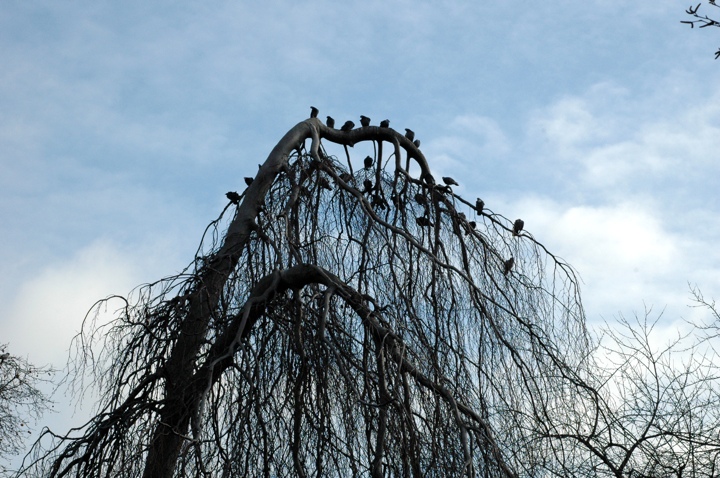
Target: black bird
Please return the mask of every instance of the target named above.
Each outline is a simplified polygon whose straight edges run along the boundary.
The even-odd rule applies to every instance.
[[[353,122],[349,120],[344,123],[344,125],[339,129],[344,132],[348,132],[352,130],[355,127],[354,122]]]
[[[363,192],[367,192],[368,193],[372,191],[373,189],[373,184],[371,180],[367,179],[363,182],[364,189]]]
[[[373,158],[369,156],[365,156],[367,157],[364,160],[364,165],[365,169],[369,169],[372,167],[373,163]]]
[[[475,221],[469,221],[468,223],[471,229],[475,230],[476,229],[476,225],[477,225]]]
[[[485,204],[483,200],[479,198],[477,198],[476,203],[476,212],[479,213],[477,214],[482,213]]]
[[[318,115],[319,111],[316,107],[312,106],[311,107],[311,113],[310,117],[312,118],[316,118]]]
[[[405,136],[411,141],[415,140],[414,139],[415,133],[411,130],[407,128],[405,128],[406,134]]]
[[[326,125],[331,128],[334,128],[335,126],[335,121],[332,117],[328,116],[327,115]]]
[[[245,177],[244,180],[248,187],[249,186],[253,183],[253,178],[251,177]]]
[[[238,193],[234,191],[231,191],[226,193],[226,198],[236,205],[239,204],[241,197]]]
[[[377,194],[376,194],[372,196],[371,203],[373,207],[376,207],[383,210],[387,209],[388,207],[387,201],[379,195]]]
[[[419,226],[423,227],[427,227],[432,226],[432,224],[428,218],[424,216],[420,217],[416,217],[416,222]]]
[[[524,221],[520,219],[518,219],[514,222],[513,229],[513,236],[518,236],[519,234],[523,229],[524,225]]]
[[[421,143],[419,139],[417,139],[413,141],[413,144],[418,148],[420,147]]]
[[[459,186],[459,185],[453,178],[449,177],[442,177],[444,183],[449,186]]]
[[[363,115],[361,115],[360,118],[360,122],[362,127],[368,127],[370,124],[371,119],[370,118]]]
[[[427,204],[427,197],[424,195],[420,193],[416,193],[414,197],[415,201],[423,205]]]
[[[320,186],[321,187],[328,190],[332,190],[332,188],[329,182],[325,177],[321,176],[318,179],[318,183]]]
[[[352,175],[346,172],[341,174],[340,174],[339,178],[345,182],[347,183],[352,180]]]
[[[503,273],[506,277],[511,270],[514,264],[514,259],[515,258],[511,257],[505,261],[504,262],[504,268]]]
[[[439,185],[435,186],[435,191],[442,193],[449,193],[451,190],[449,186],[446,186]]]
[[[380,127],[383,128],[389,128],[390,121],[387,119],[384,120],[380,122]]]

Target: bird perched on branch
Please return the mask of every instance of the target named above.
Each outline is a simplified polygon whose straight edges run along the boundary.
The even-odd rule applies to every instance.
[[[478,214],[482,213],[485,204],[483,200],[477,197],[475,209]]]
[[[451,177],[442,177],[444,183],[449,186],[459,186],[459,184]]]
[[[373,163],[373,158],[369,156],[365,156],[367,157],[364,160],[364,165],[365,169],[369,169],[372,167]]]
[[[419,226],[424,227],[428,227],[433,225],[431,221],[427,217],[423,216],[419,217],[416,217],[416,222]]]
[[[321,187],[328,190],[332,190],[332,187],[326,177],[320,176],[318,179],[318,183],[320,186]]]
[[[238,193],[234,191],[231,191],[226,193],[226,195],[227,199],[231,201],[233,204],[238,205],[241,198],[241,197]]]
[[[475,221],[469,221],[468,223],[469,227],[473,230],[475,230],[477,225]]]
[[[372,192],[373,188],[373,184],[371,180],[367,179],[363,181],[363,184],[364,188],[363,193],[367,193]]]
[[[420,204],[425,205],[428,203],[427,198],[426,196],[420,193],[416,193],[414,197],[415,201],[419,203]]]
[[[511,255],[511,257],[505,261],[504,262],[504,268],[503,273],[506,277],[511,270],[514,264],[514,259]]]
[[[390,121],[387,119],[384,120],[380,122],[380,127],[383,128],[389,128]]]
[[[316,107],[312,106],[311,107],[311,113],[310,117],[312,118],[316,118],[318,115],[319,111]]]
[[[353,121],[347,120],[349,121],[346,121],[340,129],[340,130],[344,132],[348,132],[352,130],[353,129],[355,125]]]
[[[250,186],[253,182],[254,178],[250,177],[244,177],[244,180],[247,186]]]
[[[361,115],[360,118],[360,122],[362,127],[368,127],[370,124],[371,120],[370,118],[363,115]]]
[[[420,147],[421,143],[419,139],[417,139],[413,141],[413,144],[418,148]]]
[[[524,221],[520,219],[516,219],[513,225],[513,236],[518,236],[519,234],[523,229],[524,225]]]
[[[335,121],[332,117],[328,116],[327,115],[326,124],[327,126],[331,128],[334,128],[335,126]]]
[[[411,141],[413,141],[415,136],[415,133],[411,130],[407,128],[405,128],[406,134],[405,136]]]

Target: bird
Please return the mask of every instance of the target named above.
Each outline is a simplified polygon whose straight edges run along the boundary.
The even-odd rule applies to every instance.
[[[406,134],[405,136],[411,141],[415,140],[414,139],[415,133],[411,130],[407,128],[405,128]]]
[[[505,261],[504,262],[504,268],[503,273],[506,277],[511,270],[514,264],[514,259],[511,255],[511,257]]]
[[[451,177],[442,177],[443,181],[446,185],[450,186],[454,185],[455,186],[459,186],[459,184]]]
[[[341,174],[340,174],[339,178],[346,183],[352,180],[352,175],[346,172]]]
[[[360,118],[360,122],[362,127],[368,127],[370,124],[371,119],[370,118],[363,115],[361,115]]]
[[[420,147],[421,143],[419,139],[417,139],[413,141],[413,144],[418,148]]]
[[[310,117],[312,118],[316,118],[318,115],[319,111],[316,107],[312,106],[311,107],[311,113]]]
[[[524,225],[524,221],[520,219],[516,219],[513,225],[513,236],[518,236],[519,234],[523,229]]]
[[[239,204],[241,197],[237,192],[233,191],[230,191],[226,193],[226,198],[236,205]]]
[[[318,178],[318,182],[319,186],[323,188],[328,190],[332,190],[332,188],[329,182],[325,177],[321,176]]]
[[[384,120],[380,122],[380,127],[383,128],[389,128],[390,121],[387,119]]]
[[[10,354],[6,352],[1,355],[0,356],[0,362],[1,362],[7,359],[10,355]]]
[[[365,156],[367,157],[364,160],[364,165],[365,169],[369,169],[372,167],[373,163],[373,158],[369,156]]]
[[[469,225],[471,229],[475,230],[477,225],[475,221],[469,221],[468,224]]]
[[[327,115],[326,125],[331,128],[334,128],[335,126],[335,121],[332,117],[328,116]]]
[[[248,187],[249,186],[254,182],[252,181],[255,180],[251,177],[245,177],[244,180]]]
[[[348,132],[352,130],[355,127],[354,122],[353,122],[349,120],[344,123],[344,125],[339,129],[344,132]]]
[[[368,193],[372,191],[373,189],[373,184],[371,180],[367,179],[363,182],[364,189],[363,192],[367,192]]]
[[[416,193],[414,197],[415,201],[423,205],[427,204],[427,197],[424,195],[420,193]]]
[[[476,204],[475,208],[477,213],[482,213],[485,204],[483,200],[481,198],[477,198],[476,200]]]
[[[432,226],[432,224],[428,218],[424,216],[420,216],[422,217],[416,217],[416,222],[419,226],[423,227],[427,227]]]

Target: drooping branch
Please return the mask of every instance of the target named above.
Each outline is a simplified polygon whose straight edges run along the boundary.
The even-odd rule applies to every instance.
[[[99,371],[98,381],[107,386],[99,414],[73,437],[63,436],[50,446],[50,475],[176,476],[323,475],[419,476],[421,472],[443,475],[527,475],[558,466],[538,439],[549,425],[563,432],[567,413],[555,396],[593,409],[587,358],[590,350],[573,270],[550,253],[527,232],[513,231],[513,222],[454,193],[450,185],[437,184],[418,145],[390,128],[368,126],[345,132],[330,128],[313,118],[298,124],[281,139],[244,193],[228,196],[232,203],[211,226],[193,264],[183,273],[140,289],[106,331],[104,355],[88,365]],[[364,142],[376,145],[368,162],[350,169],[328,152],[332,145],[356,147]],[[383,143],[391,144],[388,158],[383,157]],[[41,469],[49,460],[35,462]]]

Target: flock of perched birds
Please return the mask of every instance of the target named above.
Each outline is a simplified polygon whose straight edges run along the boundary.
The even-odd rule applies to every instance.
[[[451,187],[460,185],[451,177],[442,177],[445,186],[437,186],[438,190],[449,191]],[[512,236],[519,236],[524,227],[524,220],[518,219],[513,223]],[[230,191],[225,195],[233,204],[238,205],[243,196],[234,191]],[[506,276],[511,272],[515,259],[511,257],[503,262],[503,274]],[[416,147],[420,148],[420,141],[415,138],[415,134],[410,128],[405,128],[406,136]],[[427,216],[416,217],[417,224],[422,227],[429,227],[433,225]],[[373,182],[366,178],[363,184],[364,188],[363,193],[370,193],[374,188]],[[353,121],[347,120],[339,130],[348,132],[354,129],[355,125]],[[481,214],[485,205],[483,199],[477,198],[475,208],[477,214]],[[414,198],[419,204],[427,205],[427,196],[417,193]],[[361,114],[360,119],[361,128],[370,126],[371,119]],[[364,168],[369,170],[373,165],[373,157],[367,156],[364,160]],[[319,185],[327,189],[332,189],[326,178],[320,176]],[[335,120],[327,115],[326,124],[329,128],[335,128]],[[316,107],[311,106],[311,118],[317,118],[319,111]],[[339,178],[346,182],[353,178],[348,173],[343,173]],[[390,121],[386,119],[380,122],[380,128],[389,128]],[[254,178],[244,177],[245,182],[249,187],[252,183]],[[471,228],[475,229],[476,225],[474,221],[467,222]]]

